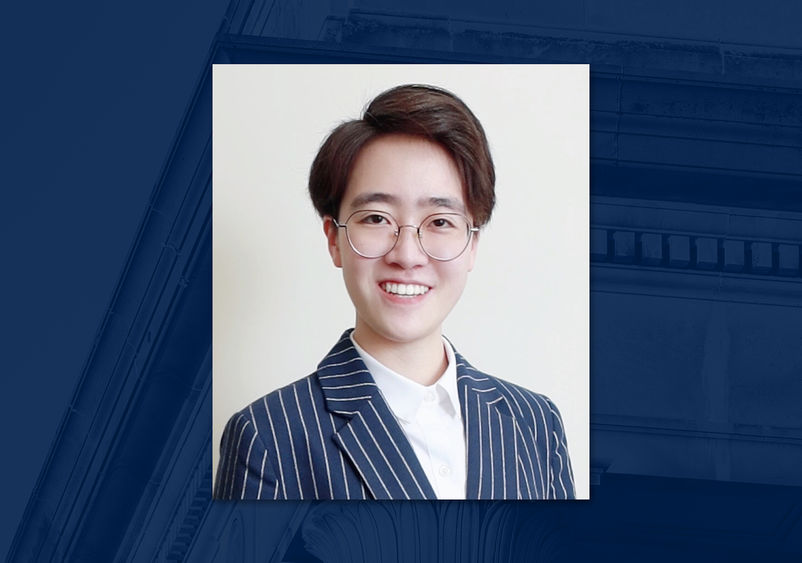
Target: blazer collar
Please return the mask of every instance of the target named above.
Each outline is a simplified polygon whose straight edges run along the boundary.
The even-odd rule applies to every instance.
[[[455,355],[457,370],[457,383],[463,409],[465,408],[465,402],[464,398],[466,390],[469,394],[476,394],[483,402],[488,403],[495,401],[502,397],[496,379],[476,369],[460,354],[456,351]]]
[[[328,411],[345,419],[345,423],[334,432],[334,441],[345,457],[349,459],[361,477],[374,499],[436,499],[435,494],[413,450],[364,363],[348,337],[353,330],[347,330],[318,366],[317,375]]]
[[[317,375],[321,385],[328,410],[334,413],[351,418],[364,406],[365,401],[383,399],[373,378],[350,340],[353,329],[346,330],[336,344],[318,365]],[[475,369],[462,355],[455,351],[457,374],[457,386],[461,408],[464,416],[466,405],[466,397],[471,396],[479,399],[482,403],[498,404],[502,397],[496,379]],[[505,403],[499,406],[503,414],[510,415]]]
[[[351,328],[345,333],[318,366],[317,375],[328,411],[346,420],[333,435],[334,442],[355,467],[375,499],[436,499],[435,494],[411,446],[350,339]],[[475,369],[459,353],[455,352],[459,398],[466,438],[467,473],[466,498],[496,498],[502,482],[495,483],[496,474],[501,479],[516,463],[512,447],[505,449],[500,444],[516,439],[517,425],[496,379]]]
[[[504,385],[500,380],[476,370],[460,354],[456,354],[457,364],[457,381],[466,440],[467,475],[466,480],[466,499],[515,499],[520,489],[520,476],[518,472],[518,440],[521,430],[500,387]]]
[[[361,409],[365,407],[365,401],[374,400],[380,396],[377,386],[370,373],[349,338],[352,329],[348,329],[341,337],[337,343],[317,366],[317,376],[320,383],[327,408],[330,412],[351,418]]]

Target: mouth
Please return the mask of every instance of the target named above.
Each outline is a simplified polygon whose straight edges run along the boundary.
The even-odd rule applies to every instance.
[[[429,292],[431,288],[425,285],[410,283],[382,282],[379,284],[383,291],[391,295],[406,298],[412,298],[424,295]]]

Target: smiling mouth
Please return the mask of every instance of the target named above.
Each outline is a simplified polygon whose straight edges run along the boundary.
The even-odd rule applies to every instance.
[[[405,297],[413,297],[426,294],[431,288],[427,286],[415,284],[409,284],[388,282],[380,283],[380,287],[386,292],[390,294]]]

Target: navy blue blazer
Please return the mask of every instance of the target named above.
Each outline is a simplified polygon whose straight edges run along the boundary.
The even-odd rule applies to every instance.
[[[412,448],[349,337],[351,330],[346,331],[313,374],[259,399],[229,419],[223,435],[214,495],[218,499],[431,499],[437,498]],[[573,499],[574,484],[562,421],[558,410],[548,398],[476,370],[460,355],[456,353],[457,381],[465,432],[467,463],[466,499]]]

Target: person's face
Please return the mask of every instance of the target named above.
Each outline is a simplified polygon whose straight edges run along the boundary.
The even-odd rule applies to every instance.
[[[363,344],[412,343],[440,337],[442,323],[459,299],[475,260],[477,237],[475,232],[465,252],[454,260],[443,262],[429,257],[421,248],[414,228],[402,228],[396,246],[381,258],[365,258],[355,253],[347,241],[345,229],[336,227],[329,216],[324,221],[330,254],[335,265],[342,268],[345,285],[356,310],[355,337]],[[466,209],[460,176],[453,160],[441,146],[420,138],[401,135],[391,135],[373,140],[361,150],[354,165],[340,208],[338,221],[343,224],[354,211],[367,209],[389,212],[400,225],[420,225],[422,220],[433,213],[458,212],[472,220]],[[389,284],[413,284],[415,295],[397,295]]]

